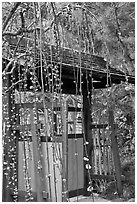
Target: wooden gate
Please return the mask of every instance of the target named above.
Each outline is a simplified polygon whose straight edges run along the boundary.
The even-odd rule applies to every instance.
[[[18,123],[16,127],[19,136],[18,141],[18,193],[19,191],[18,200],[19,202],[29,200],[40,202],[48,201],[57,202],[62,202],[62,187],[61,168],[62,146],[62,140],[60,137],[59,139],[51,142],[49,132],[47,132],[48,136],[48,142],[43,129],[44,121],[44,117],[43,104],[37,103],[36,112],[38,119],[36,122],[36,115],[34,115],[34,104],[27,103],[29,104],[22,104],[22,107],[18,103],[16,106],[20,117],[18,117]],[[56,147],[56,153],[54,152]]]
[[[113,158],[112,155],[111,142],[109,126],[108,124],[93,124],[93,122],[91,126],[93,142],[92,159],[92,163],[91,176],[93,184],[94,191],[100,193],[107,189],[108,181],[112,181],[115,179],[114,176],[115,171],[114,166]]]
[[[91,107],[91,103],[87,96],[87,93],[84,93],[83,98],[83,102],[84,124],[84,129],[86,141],[88,142],[87,148],[88,156],[88,163],[90,164],[89,168],[90,172],[91,181],[93,189],[97,191],[97,192],[101,192],[106,189],[107,185],[108,185],[108,181],[116,181],[116,185],[119,196],[122,192],[121,173],[121,169],[120,162],[116,132],[116,125],[114,124],[114,120],[113,107],[106,108],[108,109],[102,108],[101,108],[100,104],[96,105],[94,105],[98,103],[96,102]],[[86,170],[85,171],[85,176],[84,181],[85,185],[85,189],[89,189],[91,192],[91,187],[89,184],[89,177]],[[92,107],[92,112],[91,110]]]
[[[114,119],[113,110],[109,109],[107,113],[107,116],[103,116],[102,115],[100,110],[97,118],[97,114],[93,119],[92,117],[91,132],[93,142],[93,146],[91,155],[92,167],[91,172],[91,176],[93,184],[94,189],[99,193],[100,193],[107,189],[108,183],[114,181],[115,181],[115,185],[119,194],[120,195],[122,191],[121,180],[121,173],[120,162],[116,132],[116,126],[114,123]],[[108,121],[107,123],[104,123],[104,117],[105,117],[105,122]]]
[[[83,194],[88,185],[85,185],[85,172],[87,172],[84,160],[84,137],[82,121],[82,109],[77,107],[70,107],[66,105],[64,110],[58,106],[54,107],[55,112],[54,117],[54,123],[52,123],[53,131],[50,127],[50,120],[48,110],[48,105],[46,110],[43,109],[43,104],[41,103],[33,104],[35,103],[23,103],[21,104],[16,104],[16,126],[15,128],[18,139],[18,159],[17,164],[18,168],[18,201],[31,201],[45,202],[43,201],[61,202],[63,198],[62,194],[67,192],[68,198]],[[109,120],[109,124],[104,124],[99,121],[94,121],[90,124],[92,143],[92,149],[90,157],[91,157],[91,164],[90,175],[92,179],[92,184],[98,188],[98,191],[103,191],[108,180],[114,180],[113,174],[119,175],[116,168],[114,170],[114,162],[116,165],[117,159],[117,145],[113,136],[113,120],[110,116]],[[46,136],[44,129],[45,117],[46,115]],[[56,137],[50,137],[52,131]],[[66,184],[65,189],[63,183],[66,179]],[[112,153],[111,149],[113,149],[113,160],[112,157]],[[65,168],[65,173],[63,169],[63,168]]]
[[[16,104],[17,120],[16,129],[18,137],[18,201],[30,201],[32,198],[32,201],[38,201],[45,202],[43,201],[62,202],[62,193],[63,189],[62,178],[62,168],[61,164],[63,156],[63,130],[61,126],[61,114],[60,107],[56,107],[56,114],[54,114],[54,132],[56,135],[55,140],[50,141],[50,127],[47,127],[48,131],[48,141],[47,143],[45,133],[43,127],[45,114],[44,116],[43,104],[39,103],[35,104],[31,103],[24,103],[20,104]],[[84,175],[83,152],[83,145],[82,122],[81,108],[67,107],[66,122],[66,134],[67,155],[66,160],[67,164],[66,169],[67,175],[67,185],[68,197],[76,196],[83,193],[84,185]],[[50,162],[48,167],[48,161]]]

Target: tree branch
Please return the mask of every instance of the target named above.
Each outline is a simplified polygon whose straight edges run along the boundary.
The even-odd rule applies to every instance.
[[[24,16],[22,11],[20,11],[21,24],[21,27],[22,29],[25,28],[25,21]]]
[[[12,64],[14,61],[14,59],[12,59],[6,66],[6,67],[3,72],[2,75],[6,74],[5,73]]]
[[[21,3],[22,2],[17,2],[13,5],[15,6],[11,9],[10,13],[6,19],[3,25],[2,31],[4,32],[4,31],[8,24],[13,15]]]
[[[33,29],[27,30],[29,29],[22,28],[24,29],[20,28],[17,32],[6,32],[1,35],[3,36],[10,35],[11,36],[15,36],[20,35],[24,33],[30,33],[36,30],[35,29],[35,28]],[[36,28],[37,29],[38,29],[40,28]]]
[[[6,74],[12,74],[14,70],[16,67],[17,61],[22,57],[26,56],[28,54],[26,53],[22,53],[24,54],[20,54],[16,59],[12,59],[7,65],[2,74],[2,76]],[[5,72],[9,70],[7,69],[13,64],[11,63],[14,63],[12,68],[10,72]]]
[[[14,52],[13,56],[15,57],[16,52],[20,43],[24,36],[23,34],[19,39],[16,46],[14,50]]]
[[[51,2],[52,11],[53,11],[54,20],[56,27],[57,35],[57,39],[58,43],[57,41],[59,48],[60,46],[60,37],[58,25],[57,18],[57,16],[55,12],[55,7],[54,2]]]
[[[29,29],[31,30],[24,28],[23,29],[21,28],[16,32],[5,32],[1,35],[4,36],[8,36],[6,35],[15,36],[22,35],[24,33],[30,33],[36,31],[34,30],[39,30],[38,26],[37,28]],[[51,23],[51,25],[44,29],[44,32],[46,32],[52,28],[54,22],[55,22],[54,19]]]
[[[18,63],[14,60],[16,59],[12,59],[8,64],[6,67],[7,68],[3,71],[2,76],[6,74],[12,74],[15,68],[16,68],[16,63]],[[13,62],[13,66],[10,72],[6,72],[8,69],[10,65],[12,65]]]
[[[25,79],[22,79],[18,81],[13,84],[11,84],[13,85],[9,87],[4,93],[4,94],[8,94],[6,93],[8,92],[15,86],[21,82],[25,81]]]
[[[87,32],[86,33],[89,44],[89,49],[88,47],[89,54],[91,51],[94,55],[95,52],[94,49],[95,51],[94,46],[94,40],[93,33],[92,29],[90,33],[89,30],[89,25],[87,15],[85,11],[85,18],[86,22]],[[90,35],[90,34],[91,34],[92,35]],[[91,39],[90,37],[91,36]]]
[[[124,55],[124,57],[127,63],[129,63],[132,69],[133,71],[134,69],[133,59],[130,57],[130,54],[128,48],[125,44],[123,40],[121,28],[118,16],[118,9],[117,5],[113,2],[115,15],[116,25],[117,25],[116,34],[117,38],[121,45],[123,49]]]

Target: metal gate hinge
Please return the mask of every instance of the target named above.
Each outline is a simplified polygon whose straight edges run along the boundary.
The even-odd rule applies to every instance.
[[[44,191],[42,191],[42,197],[45,199],[49,198],[48,197],[48,192]]]

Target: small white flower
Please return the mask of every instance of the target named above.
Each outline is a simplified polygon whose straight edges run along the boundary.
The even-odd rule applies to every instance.
[[[89,186],[87,189],[87,191],[92,192],[93,191],[93,187]]]
[[[108,127],[107,125],[106,130],[109,130],[109,126]]]
[[[84,145],[88,145],[90,143],[86,141],[84,144]]]
[[[86,164],[86,169],[91,169],[91,168],[90,164]]]
[[[83,159],[84,161],[88,161],[90,160],[86,157],[84,157]]]

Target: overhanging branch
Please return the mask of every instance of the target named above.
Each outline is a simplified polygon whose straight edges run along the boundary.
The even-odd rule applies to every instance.
[[[21,3],[22,2],[17,2],[13,5],[15,6],[11,9],[10,13],[6,19],[3,25],[2,31],[4,32],[4,31],[8,24],[13,15]]]
[[[11,36],[15,36],[20,35],[24,33],[30,33],[34,31],[36,29],[30,29],[30,30],[23,28],[25,29],[20,28],[17,32],[5,32],[1,35],[3,36],[10,35]]]

